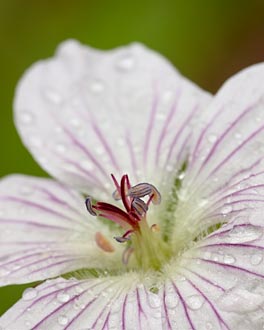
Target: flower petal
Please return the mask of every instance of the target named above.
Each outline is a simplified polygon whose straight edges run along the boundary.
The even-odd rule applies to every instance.
[[[101,225],[99,220],[88,215],[85,209],[84,198],[72,190],[52,180],[15,175],[0,180],[0,239],[1,243],[0,256],[0,285],[31,282],[44,279],[82,268],[93,268],[97,267],[112,268],[116,262],[121,260],[121,254],[118,244],[113,241],[116,251],[108,254],[98,247],[95,240],[96,233],[100,232],[107,237],[111,237],[108,229]]]
[[[251,210],[263,206],[264,198],[264,173],[263,169],[264,147],[264,88],[262,83],[264,79],[264,64],[259,64],[242,71],[226,82],[216,95],[206,112],[202,115],[201,122],[204,126],[198,129],[197,142],[193,152],[188,161],[188,167],[179,197],[180,203],[176,212],[183,220],[175,221],[175,235],[194,238],[202,231],[215,224],[228,221],[243,210]],[[190,234],[186,234],[191,223],[191,228]],[[188,215],[183,218],[183,214]]]
[[[91,329],[95,330],[122,329],[130,330],[135,329],[162,329],[161,322],[160,304],[158,296],[146,290],[144,286],[139,283],[138,275],[131,273],[120,277],[109,277],[97,279],[77,280],[76,279],[66,280],[61,278],[48,281],[41,285],[35,288],[27,289],[24,293],[22,299],[7,312],[0,320],[0,325],[6,330],[39,330],[43,329],[62,330],[80,330]]]
[[[246,217],[242,219],[241,217],[223,227],[202,241],[195,247],[183,254],[180,264],[170,266],[165,270],[169,277],[163,290],[164,298],[163,302],[168,329],[201,329],[228,330],[239,329],[243,330],[254,329],[259,329],[263,328],[264,288],[264,237],[263,216],[256,214],[249,223]]]
[[[200,111],[210,100],[210,96],[182,77],[163,57],[140,45],[135,44],[105,52],[83,46],[75,41],[67,41],[60,46],[54,58],[39,62],[28,70],[20,82],[16,93],[15,106],[16,124],[24,142],[38,162],[50,173],[57,178],[82,190],[101,198],[104,191],[114,190],[109,174],[113,173],[118,176],[128,173],[133,183],[146,181],[158,185],[161,181],[161,175],[174,170],[176,163],[179,167],[185,158],[192,130],[192,125]]]

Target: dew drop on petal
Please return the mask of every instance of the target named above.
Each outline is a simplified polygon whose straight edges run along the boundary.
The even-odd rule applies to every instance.
[[[34,288],[29,288],[25,289],[22,295],[22,299],[25,300],[31,300],[37,297],[38,293],[38,291]]]
[[[263,233],[262,232],[259,228],[255,227],[256,226],[247,225],[246,227],[240,226],[234,226],[232,230],[230,230],[228,234],[229,238],[229,239],[232,243],[241,242],[249,242],[257,239],[261,237]]]
[[[217,138],[217,135],[213,134],[211,134],[208,136],[208,140],[211,144],[212,143],[216,142]]]
[[[34,117],[32,113],[28,111],[25,111],[21,112],[21,113],[19,117],[20,122],[23,124],[28,125],[33,123],[33,121]]]
[[[179,303],[179,299],[175,294],[167,293],[165,297],[165,303],[167,307],[167,308],[171,309],[175,308],[178,304]]]
[[[231,205],[228,205],[224,206],[221,210],[222,215],[225,216],[229,214],[231,211],[232,213],[232,206]]]
[[[97,80],[92,81],[90,84],[90,88],[91,92],[96,93],[101,93],[105,88],[105,87],[102,81],[95,79]]]
[[[29,142],[33,147],[40,148],[42,145],[43,144],[41,139],[39,137],[35,136],[31,136],[29,139]]]
[[[68,302],[70,298],[70,295],[66,293],[62,292],[59,292],[56,297],[59,302],[62,303]]]
[[[132,69],[135,65],[135,60],[133,56],[129,54],[127,54],[122,57],[123,58],[119,58],[116,65],[117,69],[121,70],[122,71],[128,71]]]
[[[260,253],[255,253],[251,256],[250,261],[250,263],[253,265],[258,265],[262,262],[263,258],[263,255]]]
[[[60,143],[59,142],[56,146],[56,151],[57,149],[58,153],[62,154],[66,152],[66,148],[65,145],[64,145]]]
[[[206,322],[206,328],[204,329],[209,330],[213,330],[213,324],[209,322]]]
[[[62,102],[62,98],[60,94],[56,91],[52,89],[49,88],[45,90],[44,95],[47,100],[52,103],[56,105],[60,104]]]
[[[199,295],[194,295],[189,297],[188,297],[186,301],[189,308],[193,310],[197,310],[201,308],[203,306],[204,302],[204,298]]]
[[[58,324],[61,325],[67,325],[69,321],[67,317],[68,316],[62,315],[60,315],[57,320],[58,320]]]
[[[161,304],[159,296],[152,294],[154,295],[150,295],[149,298],[149,303],[152,308],[156,308],[160,307]]]
[[[236,259],[231,255],[229,254],[225,254],[227,255],[224,255],[223,259],[224,263],[228,264],[232,264],[235,263]]]

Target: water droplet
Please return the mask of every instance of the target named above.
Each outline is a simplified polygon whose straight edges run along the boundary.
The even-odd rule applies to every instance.
[[[25,323],[24,323],[27,328],[29,328],[31,324],[32,323],[28,320],[26,320]]]
[[[168,293],[167,295],[166,293],[165,299],[165,303],[168,308],[174,308],[178,305],[179,301],[178,297],[174,294],[172,294]]]
[[[105,88],[105,87],[102,81],[98,80],[94,80],[94,81],[90,83],[90,90],[94,93],[101,93]]]
[[[259,228],[252,225],[241,226],[237,225],[239,226],[234,226],[232,230],[229,231],[228,235],[232,243],[241,242],[247,242],[255,240],[261,237],[263,233],[262,232]]]
[[[188,297],[186,301],[188,306],[189,306],[189,308],[193,310],[197,310],[201,308],[204,303],[204,298],[202,296],[198,295],[194,295],[189,297]]]
[[[250,263],[253,265],[258,265],[262,262],[263,258],[263,255],[259,252],[254,254],[253,254],[250,259]]]
[[[25,300],[31,300],[35,298],[36,296],[37,298],[38,292],[35,288],[28,288],[26,289],[25,289],[22,295],[22,299]]]
[[[234,137],[236,138],[234,139],[240,140],[242,138],[242,134],[238,132],[236,133],[235,133]]]
[[[81,161],[80,166],[81,164],[81,167],[89,171],[93,170],[94,168],[93,164],[88,160],[84,159],[86,160]]]
[[[71,118],[70,121],[70,123],[73,127],[78,128],[81,126],[81,121],[77,118]]]
[[[236,260],[232,255],[228,254],[225,254],[223,259],[224,263],[229,264],[233,264]]]
[[[62,154],[66,152],[66,148],[65,145],[59,143],[59,144],[56,145],[56,150],[60,153]]]
[[[60,104],[62,100],[61,96],[56,90],[48,88],[44,93],[44,95],[48,101],[56,105]]]
[[[24,196],[28,196],[32,194],[33,194],[34,190],[33,187],[29,186],[21,185],[19,188],[20,195],[21,193]]]
[[[59,325],[67,325],[69,320],[68,320],[67,316],[63,315],[60,315],[57,320],[58,320]]]
[[[34,147],[38,148],[42,146],[42,141],[39,137],[35,136],[31,136],[29,139],[30,144]]]
[[[160,307],[161,304],[160,299],[158,295],[153,295],[155,294],[149,296],[149,303],[151,307],[156,308]]]
[[[9,275],[10,272],[11,271],[5,268],[1,268],[0,271],[0,277],[4,277],[8,275]]]
[[[209,322],[206,322],[206,330],[213,330],[213,324]]]
[[[217,135],[213,134],[211,134],[208,136],[208,140],[211,144],[212,143],[216,142],[217,138]]]
[[[232,206],[230,205],[225,205],[221,210],[222,215],[225,216],[231,212],[232,212]]]
[[[129,54],[125,54],[121,59],[119,57],[117,64],[117,68],[123,71],[128,71],[132,69],[135,65],[135,60],[133,56]]]
[[[61,292],[57,294],[57,300],[61,303],[68,302],[70,298],[70,295],[66,293],[62,292]]]
[[[20,116],[20,120],[22,124],[26,124],[27,125],[32,123],[34,118],[32,113],[31,113],[27,111],[22,111],[24,112],[21,112]]]

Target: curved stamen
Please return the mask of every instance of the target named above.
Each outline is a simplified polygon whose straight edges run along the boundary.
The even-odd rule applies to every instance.
[[[133,230],[128,230],[123,236],[119,237],[114,237],[115,240],[120,243],[123,243],[128,241],[131,240],[131,234],[135,231]]]
[[[140,183],[132,187],[128,190],[128,196],[129,196],[133,198],[141,198],[147,196],[147,195],[152,197],[150,201],[154,204],[159,204],[161,201],[161,196],[158,190],[153,185],[146,183]]]
[[[147,211],[148,210],[148,206],[144,201],[139,198],[134,198],[131,205],[133,209],[137,212],[139,216],[143,216]]]
[[[92,199],[90,196],[88,196],[85,201],[86,207],[88,211],[91,215],[95,216],[97,215],[95,211],[93,210]]]

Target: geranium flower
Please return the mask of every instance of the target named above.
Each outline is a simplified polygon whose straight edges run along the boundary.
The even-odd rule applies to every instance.
[[[14,175],[2,179],[0,185],[0,285],[27,283],[48,279],[43,283],[25,290],[22,299],[0,318],[1,329],[10,330],[158,329],[203,330],[223,330],[264,329],[264,291],[263,235],[264,185],[264,64],[259,64],[248,68],[227,81],[214,98],[185,79],[160,55],[137,44],[104,52],[83,46],[74,41],[67,41],[60,46],[54,58],[39,62],[26,72],[18,86],[15,99],[15,122],[24,142],[40,165],[57,180]]]

